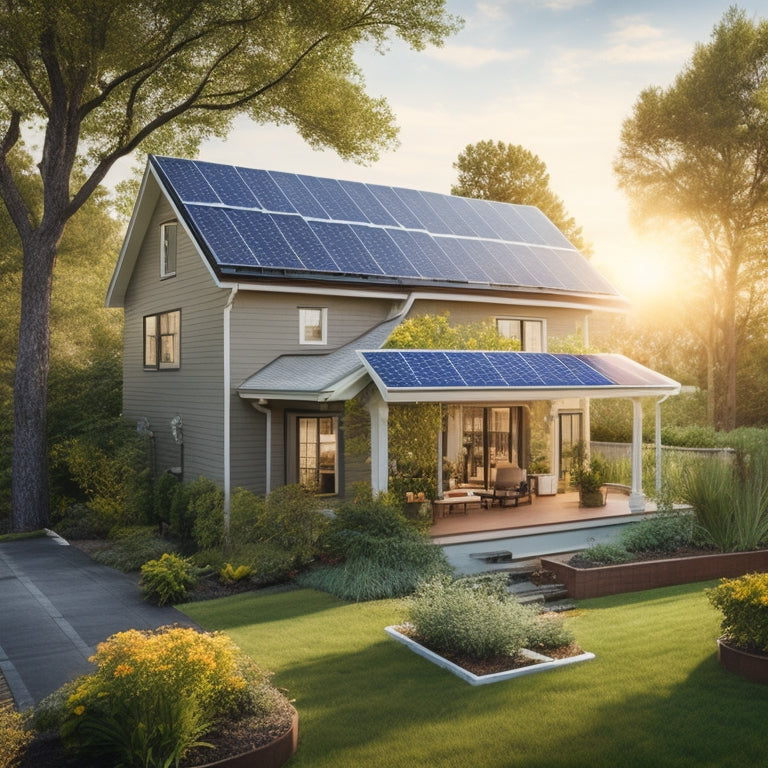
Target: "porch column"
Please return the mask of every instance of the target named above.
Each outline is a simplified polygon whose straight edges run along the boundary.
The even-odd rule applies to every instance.
[[[642,488],[642,426],[643,420],[641,400],[637,398],[632,399],[633,407],[633,430],[632,453],[632,483],[629,501],[630,512],[634,514],[642,514],[645,509],[645,498]]]
[[[375,390],[365,404],[370,416],[371,430],[371,480],[372,490],[374,494],[386,492],[388,488],[389,461],[388,452],[388,405],[382,398],[379,392]]]

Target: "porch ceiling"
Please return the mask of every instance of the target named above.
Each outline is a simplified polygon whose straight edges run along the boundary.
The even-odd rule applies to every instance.
[[[579,397],[601,398],[618,397],[634,398],[674,395],[680,392],[679,383],[621,355],[612,354],[588,355],[488,351],[408,350],[380,350],[358,351],[363,364],[385,402],[507,402],[511,399],[522,400],[546,400]]]

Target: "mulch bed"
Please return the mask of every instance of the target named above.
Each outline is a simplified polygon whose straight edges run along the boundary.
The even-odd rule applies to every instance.
[[[234,723],[225,723],[214,732],[205,736],[203,740],[213,747],[199,747],[189,750],[180,764],[180,768],[192,768],[228,758],[253,750],[270,742],[286,733],[291,728],[293,713],[291,706],[286,702],[284,706],[278,709],[268,723],[262,718],[246,718]],[[83,762],[66,750],[57,733],[45,733],[37,736],[30,745],[23,757],[20,768],[82,768]],[[92,768],[112,768],[112,763],[102,764],[91,763]]]

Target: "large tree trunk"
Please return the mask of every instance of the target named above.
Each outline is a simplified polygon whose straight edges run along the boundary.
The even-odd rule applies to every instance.
[[[18,349],[14,388],[14,444],[12,464],[12,500],[13,530],[18,531],[36,530],[48,525],[49,515],[48,459],[46,417],[50,343],[49,316],[53,268],[58,237],[39,230],[24,242],[22,294]]]

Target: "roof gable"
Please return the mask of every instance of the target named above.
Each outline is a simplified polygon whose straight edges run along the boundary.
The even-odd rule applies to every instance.
[[[238,278],[321,280],[374,286],[443,287],[465,290],[529,290],[603,298],[614,302],[621,296],[538,209],[429,192],[171,158],[151,156],[149,164],[209,262],[222,279]]]

